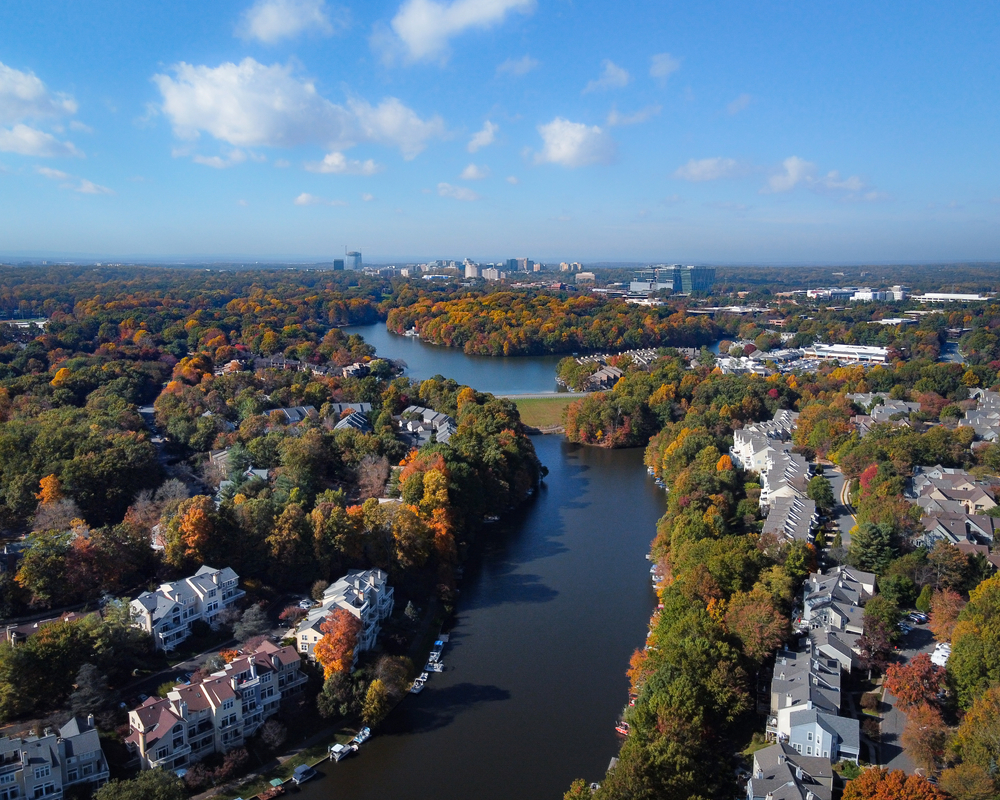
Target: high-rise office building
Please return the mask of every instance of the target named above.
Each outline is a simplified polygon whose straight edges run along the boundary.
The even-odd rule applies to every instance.
[[[643,293],[664,290],[688,294],[695,292],[710,291],[714,283],[715,275],[715,268],[677,265],[663,265],[653,268],[637,271],[630,285],[630,291]]]
[[[362,255],[360,251],[350,251],[346,253],[346,258],[347,268],[353,270],[362,270]]]
[[[334,259],[333,263],[333,267],[334,271],[343,271],[345,267],[345,263],[344,259]]]

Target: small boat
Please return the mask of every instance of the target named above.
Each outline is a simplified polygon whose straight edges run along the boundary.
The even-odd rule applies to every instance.
[[[292,776],[292,780],[296,785],[300,785],[305,782],[314,777],[318,774],[314,768],[308,765],[304,764],[295,768]]]
[[[420,676],[416,679],[421,681],[422,682],[426,682],[429,677],[429,673],[425,671],[420,674]]]
[[[357,745],[349,744],[338,744],[340,743],[330,746],[329,751],[329,756],[331,760],[338,762],[345,757],[357,751]]]
[[[616,732],[624,736],[628,736],[630,732],[630,725],[626,722],[621,722],[615,728]]]
[[[414,694],[418,694],[425,688],[426,678],[417,678],[413,683],[409,691]]]
[[[435,651],[433,650],[429,653],[428,660],[429,663],[436,663],[439,659],[441,654],[440,651]]]
[[[429,662],[425,665],[425,670],[432,672],[439,673],[444,672],[444,667],[443,663],[439,661]]]
[[[358,747],[370,738],[371,734],[371,731],[369,727],[363,727],[357,734],[352,741],[352,744],[356,744]]]

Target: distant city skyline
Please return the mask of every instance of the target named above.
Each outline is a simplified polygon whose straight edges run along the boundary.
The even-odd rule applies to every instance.
[[[1000,32],[1000,6],[986,2],[933,5],[847,3],[826,7],[718,2],[691,7],[647,0],[620,6],[589,0],[399,0],[361,4],[328,0],[221,0],[217,3],[125,4],[98,0],[66,6],[27,1],[0,9],[0,260],[327,262],[359,249],[367,263],[524,257],[539,261],[722,264],[894,264],[1000,260],[1000,64],[992,46]]]

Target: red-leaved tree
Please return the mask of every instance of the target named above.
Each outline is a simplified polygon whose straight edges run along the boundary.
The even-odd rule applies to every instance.
[[[898,707],[905,712],[924,704],[935,704],[938,693],[944,688],[946,670],[933,664],[927,654],[921,653],[905,664],[894,663],[887,668],[885,679],[885,687],[897,700]]]

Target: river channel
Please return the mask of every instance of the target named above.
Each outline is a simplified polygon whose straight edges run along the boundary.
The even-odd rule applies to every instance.
[[[304,785],[299,795],[305,799],[438,800],[558,800],[575,777],[600,780],[620,744],[613,725],[627,700],[626,668],[631,651],[644,644],[648,618],[655,603],[646,555],[666,498],[643,468],[641,450],[607,451],[571,445],[559,436],[537,436],[533,438],[539,457],[550,470],[540,490],[523,508],[500,523],[466,566],[452,637],[443,654],[446,672],[432,675],[423,694],[408,696],[358,754],[338,763],[320,764],[321,778]],[[555,359],[487,359],[485,365],[454,350],[437,365],[425,360],[424,347],[440,354],[442,349],[426,345],[411,349],[421,360],[366,335],[383,356],[406,359],[411,377],[420,378],[439,373],[478,388],[507,393],[545,391],[534,375],[552,376]]]

